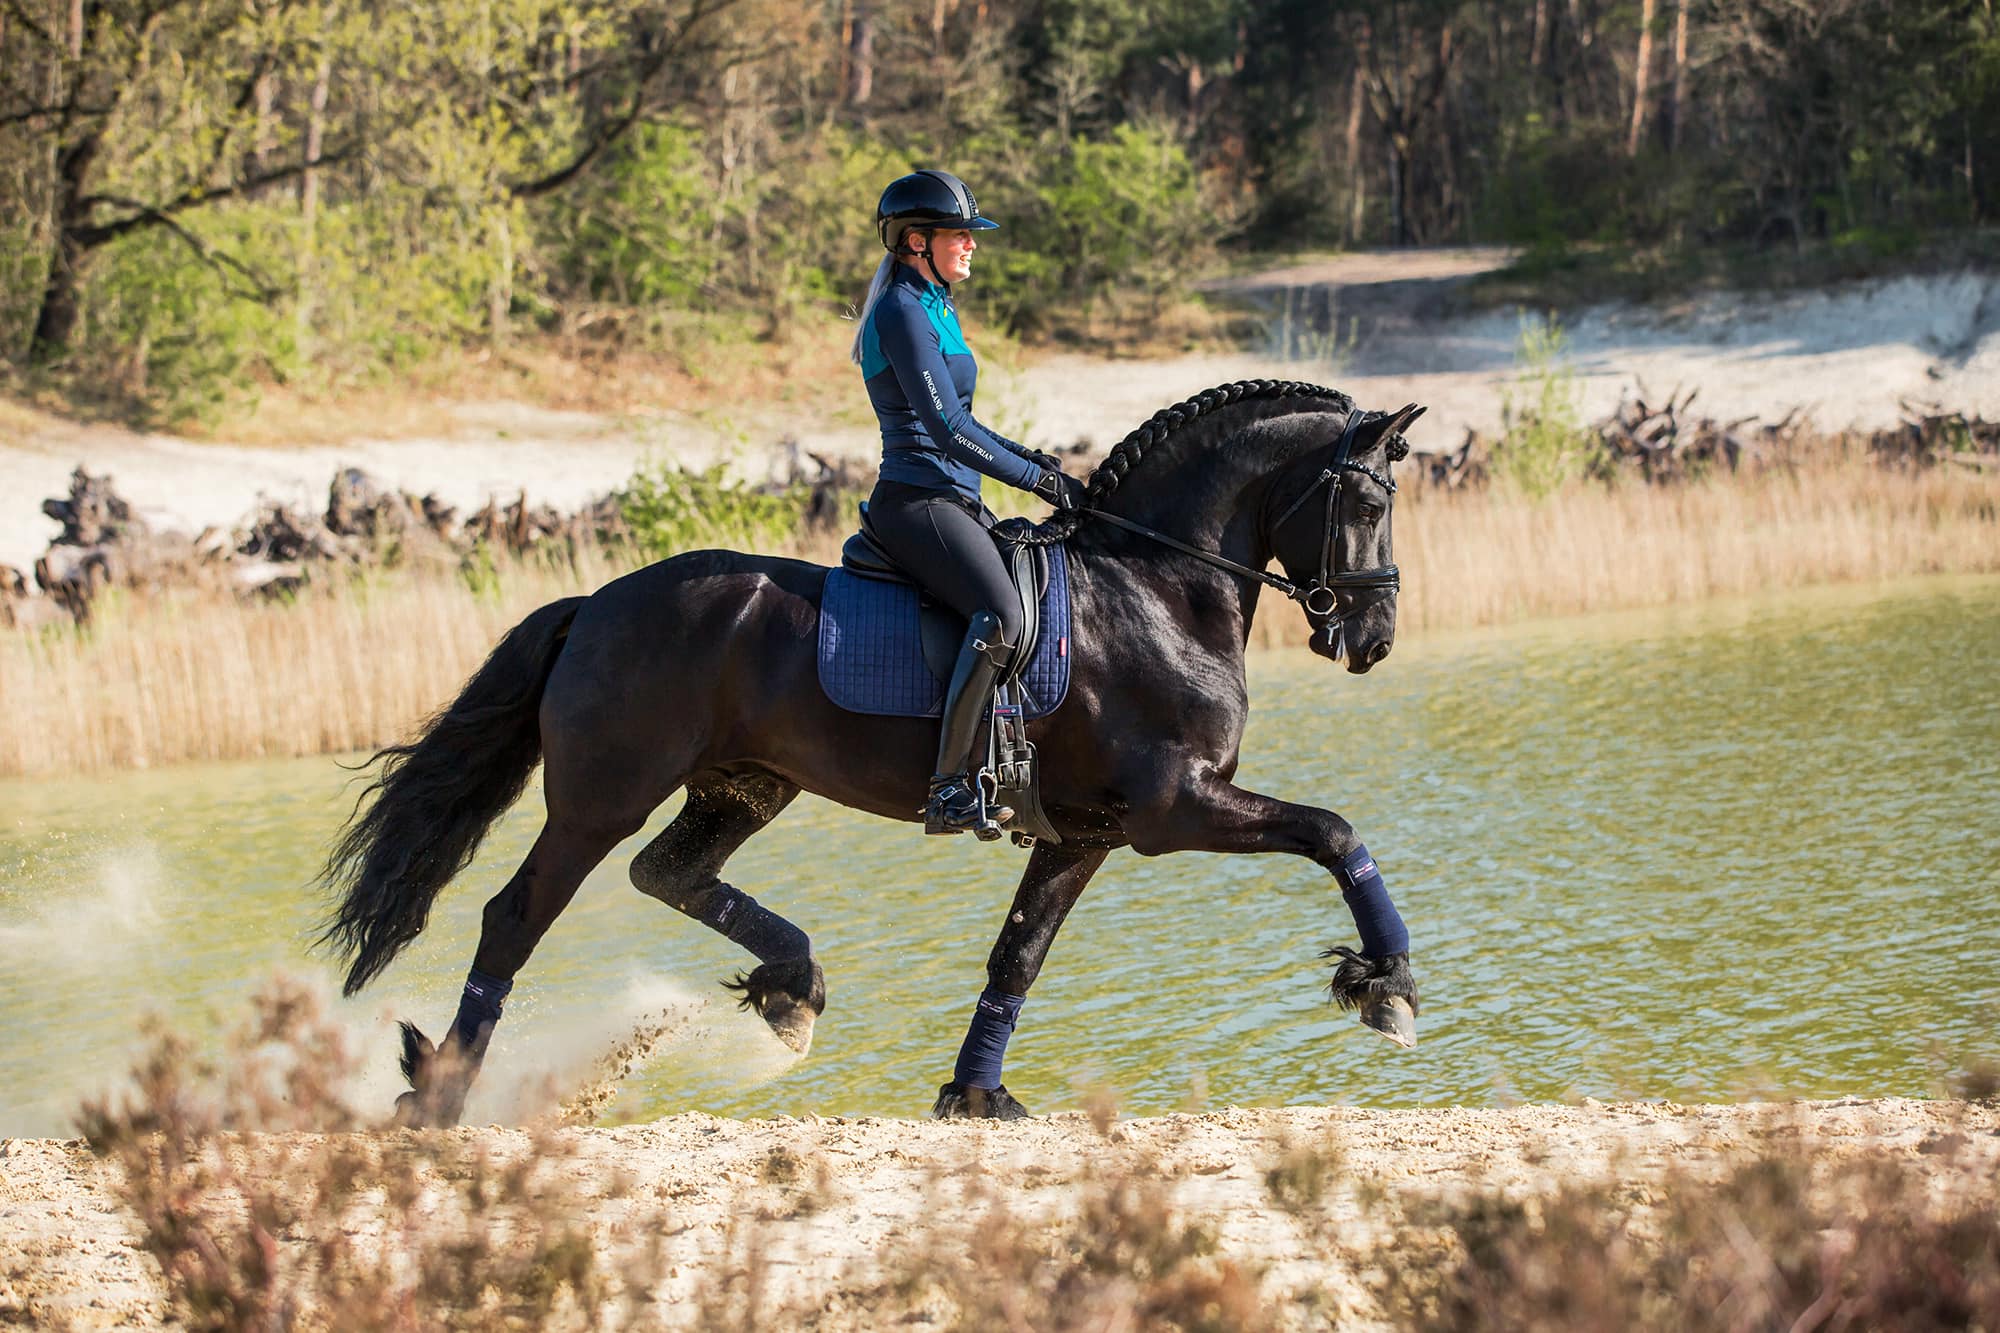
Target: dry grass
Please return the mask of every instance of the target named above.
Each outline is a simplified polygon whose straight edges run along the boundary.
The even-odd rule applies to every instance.
[[[0,698],[6,701],[9,725],[0,735],[0,774],[35,774],[149,766],[195,759],[298,755],[359,750],[399,736],[451,697],[501,634],[532,607],[602,581],[615,571],[606,561],[588,557],[579,570],[520,567],[479,593],[451,575],[387,575],[335,589],[309,590],[294,604],[260,604],[193,590],[147,596],[110,594],[89,631],[62,629],[0,638]]]
[[[158,1263],[177,1325],[198,1330],[274,1330],[298,1327],[397,1330],[587,1329],[625,1325],[660,1273],[657,1226],[621,1236],[622,1244],[599,1245],[583,1223],[590,1211],[622,1196],[627,1180],[591,1192],[562,1170],[569,1142],[550,1129],[538,1134],[525,1158],[502,1164],[456,1135],[367,1133],[337,1089],[354,1070],[340,1033],[309,989],[279,978],[262,988],[219,1064],[200,1058],[184,1038],[154,1028],[127,1095],[85,1105],[79,1118],[88,1144],[116,1167],[116,1192],[137,1221],[139,1245]]]
[[[1395,514],[1395,553],[1405,576],[1397,610],[1399,634],[1474,627],[1827,584],[1941,573],[2000,572],[2000,485],[1976,474],[1947,470],[1893,472],[1860,460],[1838,460],[1799,470],[1722,477],[1684,486],[1577,486],[1540,503],[1502,490],[1405,492]],[[1282,612],[1259,620],[1255,641],[1263,647],[1302,641],[1300,617]]]
[[[0,776],[39,775],[211,759],[353,751],[392,741],[449,699],[503,631],[536,605],[598,585],[627,567],[614,555],[587,552],[575,565],[508,567],[475,591],[457,575],[412,572],[310,591],[292,605],[257,605],[196,591],[107,599],[91,631],[0,635],[0,692],[9,724],[0,733]],[[1680,487],[1577,487],[1541,503],[1501,493],[1407,493],[1397,515],[1397,557],[1406,574],[1398,613],[1404,634],[1853,580],[2000,571],[2000,489],[1992,480],[1944,468],[1910,474],[1841,460],[1799,471],[1726,478]],[[1268,604],[1255,632],[1261,647],[1302,643],[1303,620]],[[823,561],[835,558],[838,536],[796,552]]]
[[[1597,1333],[1601,1330],[1899,1330],[1990,1329],[2000,1326],[2000,1209],[1988,1187],[1938,1189],[1930,1172],[1904,1155],[1883,1152],[1821,1160],[1811,1143],[1779,1141],[1758,1155],[1731,1163],[1718,1180],[1673,1170],[1655,1186],[1634,1187],[1615,1179],[1574,1181],[1543,1197],[1478,1187],[1461,1196],[1381,1206],[1413,1260],[1384,1266],[1377,1293],[1396,1326],[1424,1333],[1464,1333],[1531,1328],[1557,1333]],[[1965,1148],[1964,1136],[1948,1136],[1927,1150],[1951,1155]]]

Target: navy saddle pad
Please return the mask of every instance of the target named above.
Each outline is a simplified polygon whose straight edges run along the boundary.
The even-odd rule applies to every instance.
[[[818,673],[823,690],[835,705],[856,713],[912,717],[937,717],[941,712],[944,684],[927,667],[920,638],[918,589],[914,585],[864,578],[834,567],[825,579],[819,624]],[[1070,672],[1070,617],[1065,553],[1060,545],[1048,548],[1049,573],[1040,613],[1041,634],[1034,655],[1019,681],[1026,715],[1032,719],[1053,711],[1066,696]]]

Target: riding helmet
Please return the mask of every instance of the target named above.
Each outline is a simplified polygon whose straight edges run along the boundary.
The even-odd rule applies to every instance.
[[[896,254],[908,254],[904,240],[910,230],[932,228],[972,230],[995,230],[999,224],[981,215],[971,190],[957,177],[942,171],[921,170],[894,180],[884,191],[878,204],[876,219],[878,231],[885,248]]]

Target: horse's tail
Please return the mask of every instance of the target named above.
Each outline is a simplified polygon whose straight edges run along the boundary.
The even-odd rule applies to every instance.
[[[539,608],[508,632],[450,705],[429,719],[412,742],[383,748],[368,763],[381,765],[331,851],[318,879],[338,900],[319,940],[350,964],[342,992],[352,997],[422,931],[437,893],[470,862],[491,823],[518,799],[541,756],[539,709],[542,692],[583,597],[570,597]]]

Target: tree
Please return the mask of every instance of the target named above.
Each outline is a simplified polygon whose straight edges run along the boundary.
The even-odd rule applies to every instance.
[[[0,126],[22,130],[30,158],[47,162],[42,198],[51,237],[46,276],[28,347],[33,362],[60,359],[76,329],[79,285],[92,253],[132,233],[159,229],[253,296],[275,297],[284,286],[200,232],[194,220],[207,209],[295,182],[309,214],[336,183],[358,194],[400,186],[431,202],[478,209],[546,195],[569,184],[637,123],[682,95],[681,74],[719,69],[717,17],[740,0],[442,0],[422,6],[347,6],[327,0],[0,0],[9,19],[0,86]]]

